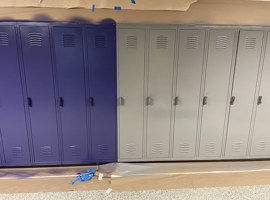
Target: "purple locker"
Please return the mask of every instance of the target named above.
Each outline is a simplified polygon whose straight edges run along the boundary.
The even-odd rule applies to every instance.
[[[0,25],[0,58],[1,62],[0,69],[0,122],[1,134],[6,165],[12,166],[19,165],[30,165],[30,157],[28,141],[28,137],[26,123],[24,106],[24,102],[21,83],[20,71],[18,57],[16,35],[15,28],[14,26],[10,26]]]
[[[51,53],[49,28],[46,26],[34,26],[20,25],[20,32],[21,42],[22,48],[23,62],[26,80],[28,105],[30,113],[32,136],[34,151],[34,160],[35,164],[47,164],[58,163],[60,162],[59,151],[56,114],[54,87],[53,73]]]
[[[86,108],[85,81],[84,56],[82,27],[53,27],[53,36],[55,48],[55,57],[56,63],[59,94],[59,101],[61,121],[61,125],[63,141],[63,163],[83,163],[89,161],[87,145],[87,139]]]
[[[117,160],[116,155],[116,142],[117,138],[116,123],[116,84],[116,63],[115,56],[116,58],[115,35],[115,25],[111,25],[103,28],[100,25],[95,28],[87,28],[87,51],[89,72],[91,109],[91,141],[89,141],[92,155],[91,157],[93,162],[114,162]]]
[[[4,166],[4,157],[3,154],[4,156],[3,151],[2,140],[1,135],[1,131],[0,134],[0,167],[3,166]]]

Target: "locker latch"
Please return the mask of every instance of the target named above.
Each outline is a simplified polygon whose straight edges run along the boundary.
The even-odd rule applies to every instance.
[[[119,97],[118,100],[118,105],[120,106],[124,106],[125,104],[125,99],[123,97]]]
[[[174,103],[175,107],[176,105],[180,105],[180,99],[177,95],[174,99]]]
[[[207,103],[207,101],[208,97],[206,96],[204,96],[203,99],[203,105],[206,105]]]
[[[232,96],[230,101],[230,105],[233,105],[235,101],[235,96]]]
[[[262,103],[262,96],[259,96],[257,101],[257,105],[263,104]]]
[[[146,100],[146,106],[149,106],[154,105],[154,99],[151,97],[147,97]]]
[[[32,107],[33,103],[32,105],[32,100],[29,96],[27,99],[28,105],[30,107]]]

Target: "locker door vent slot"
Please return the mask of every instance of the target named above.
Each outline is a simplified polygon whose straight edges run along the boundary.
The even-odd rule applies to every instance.
[[[198,47],[199,41],[198,36],[189,36],[187,37],[186,48],[189,49],[197,49]]]
[[[136,154],[137,150],[137,148],[136,144],[126,144],[125,150],[127,154]]]
[[[4,32],[0,32],[0,46],[8,46],[9,42],[8,37],[8,33]]]
[[[240,152],[242,143],[240,142],[233,142],[232,145],[232,152]]]
[[[216,45],[216,49],[226,49],[227,47],[228,41],[228,37],[226,36],[217,36]]]
[[[95,48],[105,48],[106,46],[106,40],[105,36],[101,35],[97,35],[96,37],[95,35]]]
[[[126,45],[127,48],[137,48],[137,36],[127,36]]]
[[[23,156],[22,147],[13,147],[12,150],[12,154],[13,158],[22,158]]]
[[[75,36],[71,34],[63,34],[63,47],[75,47]]]
[[[257,146],[257,151],[260,152],[265,152],[266,151],[267,143],[266,141],[260,141]]]
[[[208,142],[206,145],[206,153],[211,153],[209,154],[215,153],[216,149],[216,143],[214,142]]]
[[[183,143],[179,144],[179,152],[182,153],[189,153],[190,151],[190,145],[187,143]]]
[[[36,47],[34,46],[41,47],[42,45],[42,34],[40,33],[28,33],[28,43],[30,47]]]
[[[51,157],[52,155],[52,150],[51,146],[42,146],[41,148],[40,146],[42,157]]]
[[[246,37],[245,42],[246,49],[254,49],[256,45],[256,38],[254,38]]]
[[[98,154],[103,155],[108,155],[109,151],[109,149],[108,145],[104,144],[100,144],[99,146],[98,144]]]
[[[77,145],[73,145],[69,147],[70,149],[71,155],[74,156],[80,156],[81,152],[80,154],[80,147]]]
[[[163,152],[163,143],[154,143],[152,146],[152,154],[162,154]]]
[[[166,36],[158,36],[156,40],[156,45],[157,49],[167,49],[168,43],[168,37]]]

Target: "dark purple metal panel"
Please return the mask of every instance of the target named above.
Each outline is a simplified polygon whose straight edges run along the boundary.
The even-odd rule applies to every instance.
[[[116,66],[115,62],[116,58],[115,35],[115,26],[113,25],[109,28],[99,28],[99,25],[96,29],[90,28],[87,29],[87,46],[88,58],[89,74],[90,86],[91,112],[91,142],[92,161],[95,162],[117,161],[116,150],[117,149],[116,142],[117,138],[116,125],[116,116],[117,118],[116,109]]]
[[[4,157],[3,150],[2,139],[2,135],[0,131],[0,167],[3,166],[4,166]],[[1,132],[1,128],[0,130]]]
[[[0,125],[3,142],[3,147],[5,155],[5,160],[7,165],[26,165],[30,164],[29,147],[28,143],[28,139],[25,116],[24,104],[22,90],[20,73],[17,49],[16,35],[14,26],[0,26]]]
[[[54,27],[53,32],[55,48],[55,56],[57,71],[57,75],[59,91],[59,103],[61,115],[63,142],[63,149],[64,163],[82,163],[88,161],[87,138],[86,112],[85,81],[84,56],[82,27]]]
[[[31,105],[29,105],[31,125],[32,134],[34,150],[34,162],[47,164],[60,162],[59,151],[57,128],[56,114],[54,90],[53,74],[51,54],[50,39],[49,28],[46,26],[32,26],[20,25],[20,34],[22,46],[23,64],[24,65],[28,97]]]

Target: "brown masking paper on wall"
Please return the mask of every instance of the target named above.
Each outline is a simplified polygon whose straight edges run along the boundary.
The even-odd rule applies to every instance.
[[[114,9],[115,6],[119,6],[123,9],[140,10],[166,10],[185,11],[189,8],[192,3],[197,2],[197,0],[135,0],[136,4],[131,4],[131,0],[63,0],[59,1],[55,0],[12,0],[14,1],[8,0],[2,0],[0,3],[0,7],[43,7],[66,8],[91,8],[94,3],[96,8],[103,8]]]
[[[45,21],[81,22],[78,20],[83,20],[89,22],[98,22],[109,18],[114,20],[118,23],[160,23],[193,24],[221,24],[250,25],[270,25],[270,2],[260,2],[237,0],[199,0],[199,1],[191,5],[189,9],[185,12],[160,10],[156,11],[152,10],[129,10],[123,9],[122,11],[118,11],[110,9],[96,9],[94,13],[91,9],[80,8],[74,9],[37,7],[33,8],[25,7],[0,7],[0,20],[22,20]],[[0,5],[9,1],[0,0]]]

